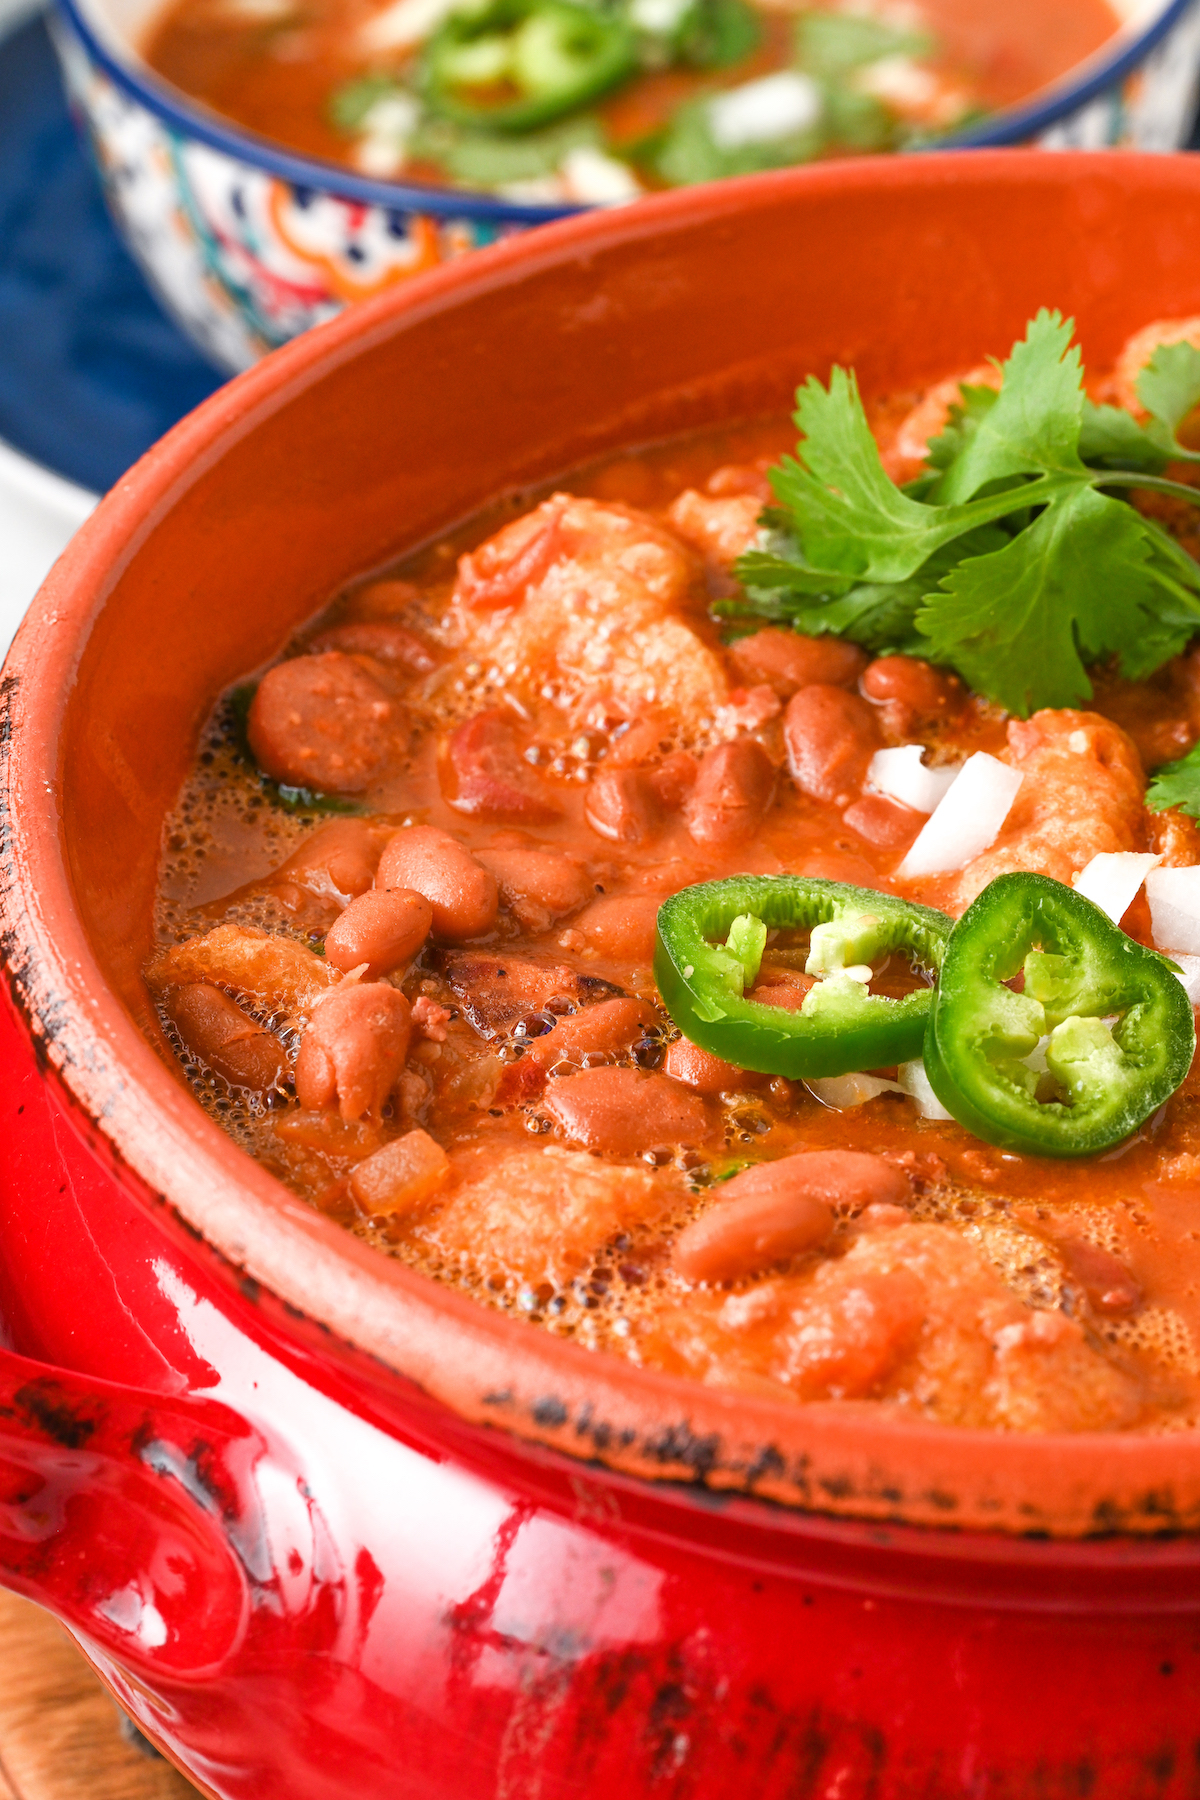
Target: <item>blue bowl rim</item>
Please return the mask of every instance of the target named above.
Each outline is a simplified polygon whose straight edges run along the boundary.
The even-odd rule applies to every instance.
[[[120,88],[180,135],[190,137],[227,156],[286,181],[296,189],[318,191],[392,212],[412,212],[452,219],[474,219],[516,224],[541,223],[596,209],[589,205],[520,204],[471,189],[452,189],[371,179],[332,163],[295,153],[187,103],[186,98],[147,69],[115,54],[87,18],[80,0],[54,0],[54,7],[97,66]],[[1115,54],[1106,56],[1102,47],[1077,68],[1086,72],[1075,78],[1067,76],[1026,103],[1007,108],[975,128],[940,139],[922,150],[967,149],[1015,145],[1041,132],[1088,103],[1131,73],[1197,0],[1167,0],[1158,15],[1136,36],[1124,38]]]

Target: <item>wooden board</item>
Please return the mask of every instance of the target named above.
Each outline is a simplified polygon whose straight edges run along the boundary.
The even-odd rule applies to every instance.
[[[122,1737],[119,1711],[65,1632],[41,1609],[0,1589],[0,1800],[199,1800],[195,1788],[164,1759],[146,1757]]]

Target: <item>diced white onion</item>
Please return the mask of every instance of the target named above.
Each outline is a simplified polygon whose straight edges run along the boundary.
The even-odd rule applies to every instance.
[[[852,1073],[837,1077],[819,1078],[805,1083],[810,1092],[823,1104],[834,1110],[846,1110],[862,1104],[885,1092],[900,1093],[904,1091],[897,1082],[861,1073]]]
[[[930,769],[923,764],[924,747],[917,743],[878,751],[872,758],[867,773],[867,785],[870,789],[922,813],[931,815],[962,769],[961,763]]]
[[[987,753],[977,752],[970,756],[918,835],[897,872],[902,879],[959,870],[989,847],[1002,829],[1024,776]]]
[[[941,1103],[931,1085],[922,1060],[918,1059],[898,1065],[898,1085],[913,1101],[922,1117],[933,1120],[945,1121],[952,1119],[952,1115]]]
[[[1151,853],[1101,853],[1092,858],[1074,881],[1074,890],[1093,902],[1118,924],[1140,889],[1149,872],[1162,862],[1162,857]]]
[[[1179,964],[1180,971],[1178,976],[1193,1007],[1200,1005],[1200,955],[1188,955],[1177,951],[1172,959]]]
[[[627,164],[591,146],[578,145],[566,153],[560,166],[570,197],[581,202],[599,205],[619,205],[637,199],[642,191],[636,178]]]
[[[1200,954],[1200,867],[1174,868],[1158,867],[1147,875],[1145,885],[1151,914],[1152,938],[1156,947],[1164,951]]]
[[[785,70],[719,93],[709,103],[707,111],[709,129],[714,142],[720,149],[731,150],[745,145],[777,140],[815,125],[821,114],[823,103],[820,87],[809,76]]]
[[[693,0],[632,0],[629,10],[629,18],[638,29],[654,35],[669,35],[680,23],[685,13],[689,11]]]
[[[411,47],[433,32],[455,8],[456,0],[394,0],[393,4],[387,6],[363,23],[358,34],[358,47],[369,53]]]

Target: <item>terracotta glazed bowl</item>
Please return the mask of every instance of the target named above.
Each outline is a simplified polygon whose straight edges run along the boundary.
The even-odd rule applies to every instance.
[[[622,213],[579,217],[419,278],[305,336],[222,390],[157,446],[102,504],[53,571],[4,666],[1,942],[21,1028],[8,1030],[0,1135],[0,1306],[11,1338],[0,1376],[0,1575],[58,1610],[139,1722],[209,1793],[256,1798],[638,1796],[1120,1796],[1193,1792],[1200,1546],[1200,1440],[1193,1435],[1040,1437],[962,1432],[888,1417],[869,1405],[780,1406],[639,1370],[484,1309],[375,1252],[289,1194],[211,1125],[157,1049],[142,981],[160,831],[215,693],[267,657],[350,575],[383,563],[497,496],[622,446],[783,407],[801,376],[853,362],[867,390],[916,385],[1007,346],[1041,304],[1074,313],[1088,359],[1102,364],[1146,320],[1200,313],[1200,167],[1188,159],[987,153],[830,166],[669,195]]]

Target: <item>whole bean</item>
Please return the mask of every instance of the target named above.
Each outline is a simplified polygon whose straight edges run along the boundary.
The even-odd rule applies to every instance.
[[[522,922],[533,928],[543,928],[550,922],[580,908],[595,894],[594,884],[579,863],[561,851],[534,847],[489,847],[479,852],[479,860],[495,876],[502,898]]]
[[[684,808],[689,832],[696,842],[719,848],[746,842],[758,828],[770,804],[775,782],[775,771],[763,747],[753,738],[742,738],[716,746],[701,759],[694,786]]]
[[[704,1100],[667,1076],[620,1067],[600,1067],[549,1082],[544,1107],[573,1140],[603,1155],[630,1156],[655,1149],[698,1144],[708,1137],[712,1126]]]
[[[860,795],[871,758],[883,742],[871,705],[860,696],[835,686],[815,684],[802,689],[791,698],[785,714],[784,735],[790,772],[799,789],[815,798],[844,808]]]
[[[817,1247],[833,1232],[835,1202],[854,1212],[873,1204],[901,1204],[912,1192],[905,1174],[879,1157],[860,1152],[820,1151],[799,1153],[745,1169],[726,1183],[712,1209],[679,1233],[672,1257],[678,1271],[691,1281],[725,1281],[756,1272],[773,1263]]]
[[[755,1083],[760,1079],[713,1055],[685,1038],[679,1038],[668,1047],[662,1066],[665,1074],[702,1094],[713,1096]]]
[[[876,702],[895,701],[909,709],[912,714],[923,719],[936,718],[958,708],[965,697],[962,685],[955,676],[920,659],[904,655],[893,655],[875,659],[866,669],[861,678],[861,692]]]
[[[607,959],[646,963],[653,957],[659,899],[642,895],[612,895],[596,899],[573,921],[573,929],[580,933],[588,947]]]
[[[643,1033],[646,1028],[658,1022],[658,1015],[649,1003],[633,997],[621,996],[586,1007],[559,1020],[550,1031],[530,1041],[524,1060],[533,1062],[543,1068],[550,1068],[561,1062],[580,1062],[587,1054],[617,1053],[628,1049]]]
[[[732,643],[727,653],[743,681],[750,686],[766,682],[783,699],[787,699],[802,688],[816,684],[848,687],[857,681],[867,662],[866,654],[858,647],[845,640],[829,637],[813,638],[787,629],[767,627]]]
[[[351,656],[333,651],[289,659],[266,672],[256,691],[246,723],[250,744],[260,768],[281,783],[336,793],[361,791],[381,774],[393,751],[400,720],[400,710],[383,685]]]
[[[410,1004],[396,988],[376,983],[354,983],[334,989],[315,1007],[301,1043],[295,1071],[296,1092],[302,1106],[317,1111],[337,1104],[342,1118],[349,1121],[366,1115],[377,1116],[404,1067],[411,1029]]]
[[[376,878],[376,888],[407,888],[425,896],[432,908],[433,934],[440,941],[458,943],[487,934],[495,926],[499,904],[498,886],[492,873],[450,834],[432,826],[414,826],[397,831],[383,851]]]
[[[866,841],[879,848],[896,848],[911,843],[924,822],[925,815],[918,813],[909,807],[880,795],[867,793],[843,812],[843,821]]]
[[[584,810],[587,823],[596,834],[611,842],[636,843],[644,841],[654,833],[659,823],[657,796],[645,772],[635,767],[600,771],[590,782],[585,793]]]
[[[343,973],[366,963],[365,978],[372,982],[411,960],[426,940],[432,927],[433,915],[429,899],[410,888],[375,888],[352,899],[325,937],[325,958]]]
[[[267,885],[277,890],[286,905],[289,891],[294,887],[334,901],[341,906],[371,888],[382,848],[390,835],[387,830],[358,819],[341,819],[317,828],[267,880]]]
[[[280,1042],[272,1033],[252,1019],[225,993],[208,983],[196,982],[177,989],[167,998],[167,1009],[186,1045],[231,1085],[262,1093],[283,1085],[288,1073],[287,1057]]]

